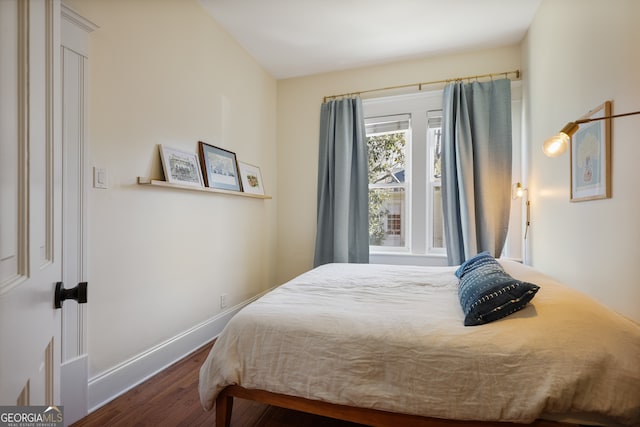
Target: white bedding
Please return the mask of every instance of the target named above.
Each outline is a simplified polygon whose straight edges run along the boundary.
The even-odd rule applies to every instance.
[[[611,311],[589,298],[521,264],[501,260],[506,271],[515,277],[537,284],[542,288],[526,308],[501,320],[481,326],[465,327],[457,293],[458,279],[453,275],[455,267],[423,267],[351,264],[329,264],[310,271],[275,289],[243,309],[230,321],[216,342],[200,371],[199,396],[205,409],[211,409],[219,392],[228,385],[232,385],[342,404],[446,419],[511,421],[527,423],[542,417],[590,416],[627,426],[640,426],[640,325]]]

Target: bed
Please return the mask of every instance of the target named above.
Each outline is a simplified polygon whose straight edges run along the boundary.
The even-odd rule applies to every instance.
[[[234,396],[371,425],[389,426],[448,425],[495,425],[499,422],[524,423],[546,426],[556,422],[614,426],[640,426],[640,325],[608,309],[588,297],[527,266],[515,262],[499,260],[500,265],[508,275],[539,287],[533,299],[521,309],[503,318],[478,326],[464,326],[465,319],[458,292],[460,281],[454,274],[458,268],[349,264],[329,264],[311,270],[278,287],[235,314],[218,337],[200,371],[199,394],[205,410],[216,408],[216,426],[229,426]]]

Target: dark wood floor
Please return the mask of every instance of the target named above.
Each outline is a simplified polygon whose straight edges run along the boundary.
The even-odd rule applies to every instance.
[[[198,393],[198,378],[199,370],[211,347],[209,344],[104,406],[71,426],[74,427],[103,427],[120,426],[124,427],[143,426],[210,426],[215,427],[215,411],[205,412],[200,405]],[[361,425],[283,409],[235,398],[231,423],[232,427],[358,427]]]

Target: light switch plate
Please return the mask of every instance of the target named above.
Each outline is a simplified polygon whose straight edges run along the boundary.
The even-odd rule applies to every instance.
[[[102,168],[94,167],[93,182],[94,180],[94,188],[103,189],[108,189],[108,177],[106,168]]]

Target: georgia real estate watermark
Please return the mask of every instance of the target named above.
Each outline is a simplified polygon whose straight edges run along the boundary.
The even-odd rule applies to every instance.
[[[64,418],[63,411],[63,406],[45,406],[0,406],[0,427],[63,427],[63,422]]]

